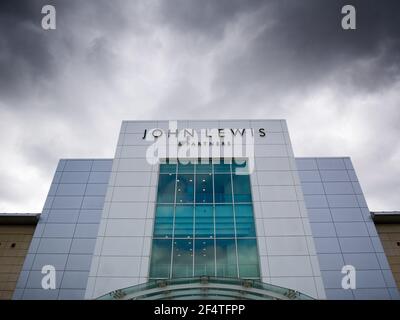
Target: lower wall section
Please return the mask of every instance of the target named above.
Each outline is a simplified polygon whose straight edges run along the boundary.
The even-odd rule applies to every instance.
[[[83,299],[85,293],[88,276],[97,236],[103,206],[112,164],[112,160],[103,159],[93,160],[85,160],[61,160],[55,173],[46,202],[20,273],[14,294],[12,299]],[[46,275],[42,273],[42,268],[48,265],[53,266],[55,270],[56,289],[46,290],[42,288],[42,279]]]
[[[383,245],[384,251],[388,260],[390,266],[395,280],[398,288],[400,288],[400,224],[377,224],[376,227]]]
[[[323,280],[328,299],[399,299],[399,294],[379,237],[372,219],[350,158],[297,158],[297,165],[304,195]],[[346,290],[342,288],[341,283],[344,276],[341,272],[344,265],[354,266],[356,273],[356,290]]]
[[[35,229],[35,225],[0,225],[0,300],[12,298],[25,257]]]

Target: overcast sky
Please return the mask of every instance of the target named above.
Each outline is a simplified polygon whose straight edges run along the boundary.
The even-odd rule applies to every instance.
[[[214,0],[156,0],[131,1],[83,0],[77,1],[1,0],[0,8],[0,212],[41,212],[59,158],[113,157],[121,121],[141,119],[226,118],[287,118],[295,156],[351,156],[371,210],[395,210],[400,208],[400,1],[278,0],[272,1]],[[57,11],[57,30],[46,31],[41,28],[41,7],[46,4],[54,4]],[[352,3],[357,9],[357,30],[341,30],[341,6]]]

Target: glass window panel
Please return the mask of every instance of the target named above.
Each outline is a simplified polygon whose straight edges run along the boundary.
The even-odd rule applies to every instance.
[[[193,240],[191,239],[189,240],[175,240],[174,242],[173,257],[173,261],[172,276],[176,278],[183,277],[193,277]]]
[[[221,160],[221,163],[217,164],[214,164],[214,173],[230,173],[231,171],[231,164],[227,163],[223,163]]]
[[[173,226],[173,220],[174,206],[172,205],[157,205],[155,216],[154,229],[154,237],[170,237],[172,236]]]
[[[176,200],[177,204],[182,203],[193,203],[194,199],[194,175],[192,174],[178,174],[177,179],[177,187]]]
[[[212,165],[211,163],[207,164],[202,164],[200,163],[196,165],[196,173],[199,174],[211,174],[212,172]]]
[[[236,248],[234,239],[216,239],[216,258],[217,276],[222,277],[238,277],[237,269]]]
[[[190,162],[186,163],[179,163],[178,166],[178,173],[184,173],[193,174],[194,172],[194,164]]]
[[[169,163],[168,161],[165,163],[161,163],[160,166],[160,173],[176,173],[177,166],[176,163]]]
[[[216,237],[235,237],[234,222],[233,207],[230,203],[226,205],[216,205],[215,208],[215,221]]]
[[[175,197],[175,191],[176,175],[174,174],[160,174],[159,176],[158,189],[157,202],[160,203],[174,203]]]
[[[255,237],[256,235],[255,230],[255,226],[253,212],[252,204],[235,204],[235,215],[236,225],[237,237]]]
[[[247,166],[247,162],[244,160],[237,160],[235,159],[232,163],[232,173],[235,174],[239,172],[242,173],[248,173],[249,171]]]
[[[239,276],[242,278],[251,278],[255,277],[258,278],[260,277],[259,270],[258,254],[257,247],[257,243],[256,239],[238,239],[237,242],[238,257],[239,271]]]
[[[212,203],[213,201],[213,191],[212,180],[212,176],[207,174],[197,174],[196,177],[196,203]]]
[[[235,202],[250,202],[252,201],[251,196],[251,191],[250,180],[249,175],[238,175],[234,174],[232,175],[233,181],[234,198]]]
[[[210,276],[215,276],[215,253],[214,240],[202,239],[195,239],[195,250],[194,271],[194,275],[197,276],[209,275]]]
[[[215,174],[214,177],[215,199],[216,204],[217,203],[221,203],[232,202],[232,192],[231,179],[231,175],[229,174]]]
[[[214,223],[213,206],[211,205],[196,205],[195,210],[195,236],[198,237],[202,237],[206,238],[213,237],[214,235]]]
[[[175,229],[174,236],[178,238],[184,238],[193,237],[193,225],[194,207],[191,205],[177,205],[175,209]]]
[[[152,249],[151,259],[150,278],[169,278],[170,276],[171,257],[172,245],[172,240],[164,240],[154,239]]]

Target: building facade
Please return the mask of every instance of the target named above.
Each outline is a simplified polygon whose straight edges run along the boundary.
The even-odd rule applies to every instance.
[[[397,287],[352,164],[349,158],[295,158],[285,120],[228,120],[220,121],[123,121],[114,159],[70,159],[60,160],[42,213],[22,268],[13,299],[166,298],[166,291],[177,293],[176,298],[204,298],[206,286],[210,298],[224,297],[240,298],[240,291],[249,298],[380,299],[399,299]],[[345,265],[354,267],[356,274],[356,288],[344,290],[342,269]],[[42,288],[43,266],[49,265],[55,268],[55,289]]]
[[[12,298],[22,266],[34,233],[36,225],[39,219],[40,214],[19,214],[1,213],[0,216],[0,300],[7,300]]]
[[[398,288],[400,287],[400,211],[387,211],[385,212],[372,212],[372,218],[376,226],[377,231],[381,240],[383,247],[394,277]]]

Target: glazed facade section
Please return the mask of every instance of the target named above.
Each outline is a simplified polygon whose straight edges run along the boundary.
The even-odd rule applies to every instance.
[[[235,175],[235,167],[239,165],[234,160],[231,164],[218,161],[219,163],[203,164],[199,163],[193,164],[171,163],[161,164],[158,185],[149,279],[162,279],[188,277],[207,275],[208,276],[260,279],[257,243],[252,203],[251,188],[249,175]]]

